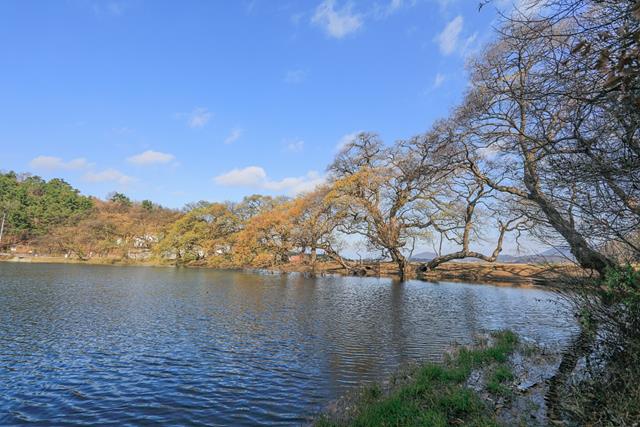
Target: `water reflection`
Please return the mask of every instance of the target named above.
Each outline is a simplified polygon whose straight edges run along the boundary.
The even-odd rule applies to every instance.
[[[381,379],[405,362],[416,359],[438,359],[452,342],[467,343],[479,330],[509,328],[545,343],[564,342],[574,327],[551,293],[533,289],[422,282],[393,283],[387,279],[328,278],[310,279],[301,275],[275,276],[204,270],[149,268],[0,264],[0,424],[68,424],[117,425],[149,423],[204,425],[296,425],[343,392],[361,382]]]

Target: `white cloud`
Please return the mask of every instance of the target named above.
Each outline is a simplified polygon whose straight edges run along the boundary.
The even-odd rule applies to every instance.
[[[136,180],[131,177],[126,175],[119,171],[115,169],[106,169],[99,172],[88,172],[83,176],[84,180],[90,182],[95,183],[110,182],[114,182],[121,185],[126,185]]]
[[[386,18],[395,13],[399,10],[404,6],[405,2],[404,0],[391,0],[387,3],[383,4],[375,2],[373,7],[372,14],[375,19],[382,19]]]
[[[487,146],[479,148],[478,151],[481,157],[486,159],[491,160],[495,159],[500,152],[500,148],[499,145],[492,145],[494,144]]]
[[[125,10],[129,8],[129,2],[117,0],[113,0],[107,1],[101,0],[103,1],[94,1],[92,4],[93,11],[95,15],[101,16],[106,15],[115,17],[119,17],[125,13]]]
[[[309,171],[305,176],[299,177],[289,177],[279,181],[265,181],[263,188],[270,190],[279,192],[282,191],[289,193],[287,194],[295,195],[312,190],[325,182],[325,178],[315,171]]]
[[[311,21],[314,24],[322,27],[328,36],[340,39],[347,35],[356,31],[362,27],[363,23],[361,15],[352,13],[352,5],[348,3],[340,9],[335,9],[335,0],[324,0],[316,9]]]
[[[164,164],[170,162],[176,159],[174,155],[151,150],[148,150],[141,153],[127,158],[127,162],[139,165]]]
[[[454,3],[457,0],[438,0],[441,10],[446,10],[450,4]]]
[[[213,115],[207,108],[202,107],[198,107],[193,110],[188,116],[187,123],[189,127],[194,128],[200,128],[205,126],[209,121]]]
[[[231,144],[235,142],[241,137],[243,133],[243,129],[239,128],[233,128],[230,133],[224,141],[224,144]]]
[[[255,187],[259,186],[266,181],[267,175],[263,168],[256,166],[251,166],[241,169],[237,168],[223,174],[215,177],[214,180],[218,185],[227,186],[238,186]]]
[[[355,131],[350,133],[349,133],[342,136],[338,142],[335,148],[336,153],[337,152],[341,151],[344,147],[355,139],[362,131]]]
[[[37,170],[75,170],[86,169],[91,165],[83,158],[78,158],[65,162],[62,158],[51,156],[38,156],[29,162],[30,167]]]
[[[463,56],[468,56],[473,54],[477,52],[481,45],[477,41],[478,37],[478,33],[476,32],[470,36],[465,39],[460,50]]]
[[[302,140],[295,140],[293,141],[289,141],[286,146],[287,151],[294,152],[299,152],[303,151],[305,142]]]
[[[431,86],[435,89],[439,88],[443,84],[446,79],[446,76],[440,73],[437,73],[434,79],[433,86]]]
[[[389,4],[388,8],[390,11],[394,11],[398,9],[403,6],[404,1],[402,0],[391,0]]]
[[[242,169],[235,169],[214,178],[215,183],[222,186],[235,187],[250,187],[277,192],[281,192],[293,195],[312,190],[319,185],[325,182],[325,178],[315,171],[310,171],[306,175],[299,177],[288,177],[281,180],[270,180],[264,168],[257,166],[250,166]]]
[[[464,21],[463,16],[459,15],[449,22],[444,29],[436,38],[438,44],[441,52],[445,55],[448,55],[454,52],[458,44],[459,40],[458,40],[463,28]]]
[[[297,69],[293,70],[288,70],[285,74],[284,79],[283,79],[285,83],[290,84],[298,84],[303,82],[306,78],[306,71],[301,69]]]

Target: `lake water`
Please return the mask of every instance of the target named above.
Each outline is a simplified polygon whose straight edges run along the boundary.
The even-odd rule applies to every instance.
[[[297,275],[280,276],[193,269],[184,269],[0,263],[0,425],[258,425],[300,425],[344,392],[363,382],[383,379],[404,363],[418,359],[438,360],[451,342],[466,343],[479,331],[508,328],[545,344],[563,344],[575,330],[573,322],[551,292],[535,289],[411,281],[401,284],[385,279],[331,277],[312,279]]]

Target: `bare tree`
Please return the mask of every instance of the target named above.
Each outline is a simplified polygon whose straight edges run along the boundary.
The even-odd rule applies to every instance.
[[[459,250],[445,254],[439,251],[437,256],[423,266],[423,270],[432,270],[442,264],[456,259],[475,258],[488,262],[495,262],[502,251],[505,235],[514,231],[521,232],[528,229],[527,221],[520,215],[509,217],[500,213],[503,208],[508,213],[507,204],[497,203],[493,189],[477,181],[465,181],[452,184],[451,193],[455,195],[455,200],[451,203],[454,214],[448,216],[444,223],[438,220],[434,221],[434,227],[444,239],[459,246]],[[481,231],[487,227],[485,219],[491,215],[495,220],[495,227],[498,233],[493,251],[488,255],[471,249],[471,243],[475,241],[484,240]]]
[[[446,146],[438,146],[425,143],[417,143],[421,136],[409,141],[401,141],[391,147],[385,147],[375,134],[362,133],[343,149],[329,169],[332,175],[332,189],[330,196],[335,204],[341,207],[345,213],[345,221],[340,230],[347,234],[357,234],[365,237],[372,248],[387,253],[393,262],[397,264],[401,280],[406,277],[409,264],[405,251],[408,245],[416,239],[426,238],[433,223],[430,214],[424,211],[430,207],[425,201],[441,189],[443,180],[449,175],[450,171],[437,168],[435,159],[446,156]]]
[[[490,188],[519,198],[528,209],[529,216],[541,225],[550,227],[568,243],[572,253],[583,267],[603,273],[613,262],[594,247],[595,241],[589,239],[581,228],[586,224],[577,216],[575,200],[579,196],[575,182],[559,181],[558,176],[567,170],[563,156],[575,155],[576,149],[566,142],[571,141],[571,127],[576,109],[581,106],[575,101],[571,102],[561,95],[566,89],[565,81],[557,73],[559,66],[565,62],[571,51],[566,35],[556,32],[555,26],[544,23],[535,26],[535,30],[517,23],[508,23],[503,29],[500,40],[490,47],[487,53],[473,64],[473,88],[467,96],[465,104],[456,114],[459,136],[466,146],[468,164],[475,176]],[[535,31],[542,36],[536,39],[527,37],[529,31]]]

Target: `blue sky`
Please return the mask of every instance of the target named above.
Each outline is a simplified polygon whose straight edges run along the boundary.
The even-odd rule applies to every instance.
[[[237,200],[248,193],[293,194],[320,182],[341,141],[360,130],[377,132],[388,143],[426,131],[435,119],[445,116],[460,100],[467,83],[464,61],[492,37],[491,27],[497,13],[494,7],[479,8],[476,0],[283,1],[267,0],[244,1],[76,0],[44,1],[0,1],[0,169],[30,172],[47,178],[62,177],[84,193],[103,197],[111,191],[122,191],[137,200],[150,199],[173,208],[195,200]]]

